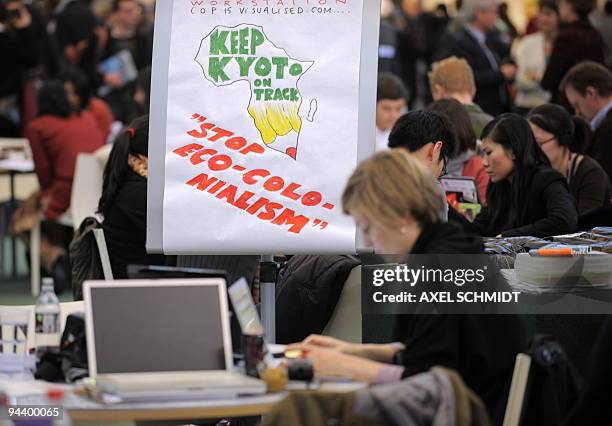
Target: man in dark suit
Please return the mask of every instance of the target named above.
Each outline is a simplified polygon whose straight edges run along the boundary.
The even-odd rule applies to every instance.
[[[587,61],[574,66],[563,79],[561,87],[576,114],[590,122],[594,135],[586,153],[596,160],[606,172],[611,183],[612,181],[612,72],[602,65],[595,62]]]
[[[437,55],[438,60],[453,56],[465,58],[473,70],[477,88],[475,103],[481,106],[485,112],[494,116],[509,110],[510,100],[506,85],[507,81],[514,80],[516,73],[516,66],[512,64],[502,64],[494,46],[488,36],[498,20],[497,5],[496,0],[466,0],[460,10],[465,23],[452,35],[448,38],[448,42],[441,42],[441,48]]]

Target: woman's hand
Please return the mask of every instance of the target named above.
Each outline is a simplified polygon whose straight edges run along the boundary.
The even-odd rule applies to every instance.
[[[309,336],[302,342],[290,345],[286,348],[289,350],[294,349],[305,349],[305,347],[323,348],[347,354],[355,354],[356,350],[355,349],[356,345],[328,336],[318,335],[314,334]]]
[[[302,349],[307,352],[307,357],[312,361],[314,374],[316,378],[337,377],[348,378],[365,382],[370,384],[375,382],[380,370],[384,364],[350,355],[341,352],[336,349],[332,349],[314,346],[306,346]]]

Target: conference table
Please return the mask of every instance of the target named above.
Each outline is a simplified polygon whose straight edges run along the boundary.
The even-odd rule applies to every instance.
[[[28,158],[29,144],[27,139],[21,138],[0,138],[0,153],[13,153],[8,155],[4,158],[0,157],[0,175],[8,175],[9,179],[9,205],[12,212],[16,207],[16,202],[15,179],[17,175],[34,173],[34,163],[32,159]],[[15,249],[16,251],[16,242],[14,236],[11,239],[11,259],[12,275],[15,279],[17,271]],[[0,237],[3,237],[3,233],[6,228],[5,224],[3,223],[4,215],[0,216]],[[0,238],[0,254],[3,254],[3,245]],[[4,265],[0,261],[0,272],[3,272]]]
[[[305,389],[304,383],[291,383],[288,391],[252,396],[243,396],[234,398],[139,403],[103,404],[90,399],[83,388],[62,384],[55,384],[32,380],[28,382],[18,383],[3,383],[8,396],[9,406],[62,406],[73,424],[95,422],[156,421],[171,421],[202,420],[259,416],[266,414],[292,390]],[[364,383],[345,381],[325,382],[315,388],[319,390],[342,392],[352,391],[364,388]],[[64,397],[58,402],[49,401],[46,396],[48,389],[60,389],[64,391]],[[0,378],[0,389],[4,388]]]

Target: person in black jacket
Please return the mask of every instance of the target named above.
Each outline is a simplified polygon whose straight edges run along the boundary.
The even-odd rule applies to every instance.
[[[394,338],[399,343],[381,344],[352,344],[329,337],[312,335],[296,346],[307,351],[313,362],[315,374],[321,376],[347,376],[370,383],[390,383],[439,365],[457,370],[465,381],[484,401],[496,424],[500,423],[507,396],[504,389],[511,376],[516,355],[526,344],[522,323],[513,315],[474,315],[469,313],[449,315],[421,314],[415,315],[395,315]],[[343,195],[343,207],[356,221],[363,234],[365,244],[380,254],[408,255],[408,259],[417,254],[441,254],[464,255],[465,260],[483,252],[483,245],[479,238],[465,233],[456,225],[440,222],[439,213],[443,206],[437,192],[434,180],[421,163],[403,150],[393,150],[378,153],[360,165],[350,178]],[[401,365],[391,365],[394,360]]]
[[[531,236],[542,237],[576,232],[578,215],[563,175],[551,168],[549,160],[536,142],[532,131],[526,119],[516,114],[507,113],[499,116],[486,126],[483,132],[483,140],[484,166],[491,179],[487,192],[487,205],[472,224],[482,236],[497,237]]]
[[[558,96],[560,83],[564,77],[573,66],[583,61],[593,61],[604,64],[604,56],[605,44],[599,31],[593,27],[588,16],[595,8],[596,0],[560,0],[559,5],[559,13],[561,24],[550,55],[545,72],[540,82],[541,87],[550,92],[556,102],[564,103],[563,99]]]
[[[103,188],[97,211],[105,218],[102,225],[104,231],[114,279],[127,278],[127,264],[154,264],[163,265],[167,263],[164,255],[147,255],[145,247],[146,237],[147,211],[148,138],[149,120],[147,115],[135,120],[128,129],[116,139],[104,171]]]
[[[561,86],[576,114],[589,121],[594,134],[591,143],[585,152],[595,159],[607,173],[609,180],[612,184],[612,72],[602,65],[587,61],[573,67],[563,79]]]
[[[545,104],[533,109],[527,116],[535,137],[536,141],[551,162],[553,168],[562,174],[566,179],[580,215],[582,215],[594,210],[610,207],[611,199],[610,183],[605,172],[598,163],[589,156],[581,154],[589,142],[591,132],[586,122],[578,117],[572,118],[566,110],[560,106],[552,104]]]
[[[494,116],[509,110],[510,100],[506,84],[515,78],[517,69],[515,65],[508,63],[503,63],[497,52],[498,50],[489,36],[490,33],[494,28],[498,19],[497,4],[496,0],[466,0],[462,6],[461,12],[466,18],[467,23],[456,31],[457,32],[440,44],[440,49],[435,60],[440,60],[452,56],[456,56],[467,60],[474,73],[477,90],[474,102],[482,107],[485,112]]]

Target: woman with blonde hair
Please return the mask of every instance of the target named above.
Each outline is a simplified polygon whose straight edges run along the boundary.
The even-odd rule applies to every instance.
[[[510,315],[489,316],[485,315],[444,315],[416,314],[395,316],[393,339],[399,343],[379,344],[355,344],[324,336],[312,335],[296,346],[306,351],[313,363],[315,375],[349,377],[370,383],[390,383],[427,370],[436,365],[454,369],[460,373],[465,383],[483,399],[493,419],[501,419],[505,398],[503,389],[512,372],[515,354],[524,348],[523,331],[517,319]],[[418,160],[402,149],[379,152],[358,166],[346,185],[342,199],[344,211],[354,217],[363,235],[366,246],[372,247],[379,254],[483,254],[483,247],[479,238],[464,233],[458,226],[440,221],[440,211],[444,208],[433,177]]]

